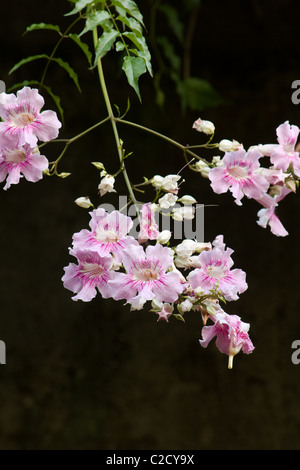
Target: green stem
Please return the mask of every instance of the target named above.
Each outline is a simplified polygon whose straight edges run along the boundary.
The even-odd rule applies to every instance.
[[[185,146],[174,140],[154,130],[133,122],[125,120],[118,118],[114,118],[115,121],[118,122],[134,127],[149,133],[158,137],[166,141],[179,148],[184,152],[187,153],[197,159],[209,164],[209,162],[204,159],[205,158],[200,157],[196,154],[190,150],[189,151],[190,146]]]
[[[134,194],[124,163],[123,153],[121,146],[121,141],[116,124],[117,120],[114,116],[110,100],[107,89],[104,75],[102,65],[101,59],[99,57],[97,60],[97,65],[100,84],[108,114],[108,118],[110,119],[117,148],[118,154],[119,159],[123,175],[130,197],[136,208],[136,211],[139,216],[139,213],[137,205],[137,201]],[[97,28],[96,27],[93,32],[94,49],[96,47],[98,40]]]
[[[106,118],[99,122],[77,135],[69,139],[57,139],[42,144],[38,147],[40,148],[48,143],[55,142],[65,142],[65,144],[64,148],[58,158],[52,164],[52,169],[54,170],[54,174],[57,174],[57,166],[59,162],[62,158],[66,152],[70,144],[74,142],[85,135],[89,132],[95,129],[103,124],[109,120],[109,116],[106,117]]]
[[[40,87],[43,86],[46,74],[49,66],[58,48],[62,41],[66,36],[72,28],[81,18],[82,17],[77,17],[68,27],[65,32],[61,35],[61,37],[59,40],[56,44],[48,60],[43,72],[40,83]]]

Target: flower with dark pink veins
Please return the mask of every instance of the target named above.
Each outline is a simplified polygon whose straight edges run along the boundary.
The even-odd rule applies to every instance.
[[[70,254],[77,258],[78,264],[71,263],[66,267],[64,269],[65,273],[62,279],[65,288],[77,294],[71,298],[76,301],[81,300],[87,302],[92,300],[96,295],[98,290],[104,299],[111,297],[111,289],[107,281],[114,279],[115,273],[114,271],[110,269],[112,264],[112,258],[110,255],[102,257],[96,252],[90,251],[70,250]]]
[[[27,86],[18,91],[16,95],[3,93],[0,94],[0,116],[4,122],[0,122],[0,147],[15,146],[21,146],[27,143],[32,147],[36,146],[38,139],[45,142],[57,138],[61,124],[55,112],[50,110],[40,111],[44,104],[44,98],[39,94],[37,89],[32,89]]]
[[[247,289],[246,276],[245,272],[240,269],[230,269],[233,265],[233,261],[231,257],[233,250],[225,247],[222,236],[218,236],[213,244],[214,248],[208,251],[202,251],[198,257],[198,264],[200,268],[195,269],[189,274],[188,279],[193,289],[202,289],[204,294],[208,294],[217,287],[220,293],[229,301],[238,299],[238,294],[242,293]]]
[[[247,152],[243,149],[239,149],[239,150],[227,153],[225,153],[220,165],[211,169],[208,176],[211,182],[211,186],[214,192],[218,194],[224,193],[230,190],[234,197],[237,205],[242,205],[241,200],[245,194],[249,198],[259,199],[269,189],[269,183],[265,177],[260,172],[260,167],[259,160],[261,157],[261,153],[255,149]]]
[[[270,155],[270,160],[274,167],[283,171],[286,171],[291,166],[296,176],[300,177],[300,163],[299,152],[295,151],[295,147],[297,143],[298,136],[300,131],[298,127],[294,125],[290,125],[288,121],[280,125],[276,130],[277,135],[278,145],[274,145],[272,152]]]
[[[132,244],[139,244],[133,237],[127,235],[133,226],[133,222],[131,218],[122,214],[118,211],[114,211],[110,213],[106,212],[103,208],[99,208],[90,212],[91,219],[89,224],[91,230],[83,229],[79,232],[73,235],[73,245],[75,249],[90,249],[98,252],[102,256],[113,255],[116,263],[122,263],[122,253],[125,248]]]
[[[35,182],[43,178],[42,172],[48,168],[48,161],[46,157],[42,155],[40,155],[37,149],[33,149],[27,144],[22,146],[17,148],[2,148],[0,151],[0,182],[4,181],[7,176],[6,183],[3,189],[6,190],[13,184],[18,184],[23,175],[27,181]]]
[[[258,217],[257,224],[264,228],[268,225],[272,233],[277,236],[286,236],[289,234],[278,217],[275,212],[277,206],[279,202],[292,191],[284,186],[280,189],[280,194],[276,195],[273,197],[268,194],[261,198],[258,202],[264,207],[258,211],[257,215]]]
[[[178,295],[183,291],[183,285],[177,272],[167,272],[172,268],[173,262],[172,250],[159,244],[148,246],[145,251],[141,245],[131,245],[123,251],[122,256],[123,265],[125,269],[125,273],[117,272],[115,279],[109,282],[112,289],[114,299],[117,300],[125,299],[130,304],[132,309],[141,310],[146,301],[156,299],[157,302],[168,302],[173,303],[178,299]]]
[[[216,336],[216,345],[220,352],[227,354],[229,356],[228,361],[228,368],[232,370],[233,364],[233,357],[241,351],[247,354],[251,353],[254,349],[253,344],[249,337],[248,333],[250,326],[248,323],[242,322],[239,316],[235,315],[229,315],[224,312],[219,312],[210,317],[214,323],[213,325],[205,326],[202,329],[202,337],[199,341],[202,347],[206,348],[212,339]]]
[[[142,206],[141,213],[140,232],[138,238],[139,243],[144,243],[149,240],[156,240],[159,234],[158,226],[155,220],[155,214],[151,207],[151,203],[147,203]]]

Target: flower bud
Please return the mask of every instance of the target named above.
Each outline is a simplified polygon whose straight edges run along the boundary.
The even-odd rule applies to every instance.
[[[84,208],[88,208],[92,206],[94,206],[93,205],[90,200],[88,196],[84,197],[81,197],[77,198],[74,202],[80,207]]]
[[[209,135],[213,134],[215,131],[215,127],[213,123],[211,121],[203,120],[199,118],[194,122],[192,127],[198,131],[206,134]]]
[[[202,176],[208,178],[208,175],[210,171],[210,167],[204,162],[200,160],[199,161],[198,160],[194,166],[194,169],[198,172],[200,172]]]
[[[103,170],[105,169],[103,163],[101,162],[90,162],[99,170]]]
[[[160,232],[157,238],[157,242],[161,244],[166,244],[170,239],[172,234],[171,233],[169,230],[162,230],[164,231]]]
[[[179,199],[178,198],[178,202],[180,202],[185,205],[188,205],[197,203],[197,202],[193,197],[189,195],[186,195],[184,196]]]

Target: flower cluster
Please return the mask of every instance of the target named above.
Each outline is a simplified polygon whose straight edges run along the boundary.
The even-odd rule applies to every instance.
[[[111,298],[117,301],[124,300],[131,310],[142,310],[149,301],[149,310],[157,314],[157,321],[169,321],[170,316],[183,320],[186,312],[199,312],[204,324],[202,335],[204,340],[199,343],[205,347],[213,336],[218,335],[217,348],[229,355],[229,367],[232,367],[232,357],[241,350],[248,353],[254,349],[243,322],[237,320],[236,316],[227,315],[222,309],[220,304],[222,300],[230,301],[238,299],[239,295],[247,289],[246,276],[241,269],[232,269],[233,262],[231,257],[233,250],[226,248],[221,234],[211,243],[200,243],[195,240],[185,239],[176,246],[170,247],[171,234],[165,234],[159,231],[150,202],[143,205],[140,214],[139,234],[136,240],[130,233],[134,223],[132,218],[116,210],[109,213],[100,207],[90,212],[89,230],[85,228],[73,235],[70,253],[77,261],[65,267],[62,279],[64,287],[76,294],[71,299],[88,302],[95,298],[98,291],[103,298]],[[206,326],[208,319],[212,320],[213,326]]]
[[[300,130],[296,125],[290,125],[287,120],[276,129],[278,143],[252,146],[246,151],[241,143],[224,139],[216,146],[225,153],[223,157],[214,157],[211,166],[201,161],[197,162],[194,169],[209,178],[213,191],[219,194],[231,191],[237,205],[242,205],[243,196],[256,200],[262,207],[258,212],[258,224],[263,227],[269,226],[272,233],[278,236],[284,236],[288,234],[275,212],[279,202],[292,192],[296,192],[300,176],[300,160],[296,145]],[[269,158],[264,167],[260,161],[265,157]],[[200,131],[205,132],[201,127],[197,126],[195,121],[193,127]]]
[[[2,120],[0,123],[0,182],[6,179],[6,183],[3,189],[6,190],[13,184],[19,183],[21,177],[24,176],[26,180],[33,182],[40,180],[43,176],[42,172],[48,168],[48,161],[46,157],[40,154],[37,146],[38,140],[45,142],[57,138],[59,129],[62,126],[55,112],[48,110],[40,112],[45,103],[43,97],[39,94],[37,89],[32,89],[28,87],[24,87],[15,94],[7,94],[4,92],[0,94],[0,116]]]

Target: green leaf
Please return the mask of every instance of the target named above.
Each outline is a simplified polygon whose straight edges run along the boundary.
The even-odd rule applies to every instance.
[[[43,23],[37,23],[39,24],[34,23],[27,27],[25,32],[23,33],[25,34],[28,32],[35,30],[53,30],[58,32],[59,33],[60,33],[60,29],[58,25],[49,24]]]
[[[35,60],[44,58],[45,59],[49,59],[48,55],[44,54],[38,54],[40,55],[36,55],[28,57],[23,59],[13,66],[11,70],[7,73],[11,74],[15,71],[20,67],[25,64]]]
[[[201,79],[194,77],[190,77],[182,81],[177,83],[177,91],[181,97],[183,109],[189,108],[196,111],[201,111],[208,108],[216,106],[224,102],[222,98],[219,94],[207,80]]]
[[[145,39],[143,36],[139,37],[133,32],[126,32],[122,34],[129,39],[135,44],[138,49],[137,51],[132,51],[137,55],[144,60],[146,66],[148,71],[152,77],[152,73],[151,56]]]
[[[97,12],[91,16],[88,17],[86,21],[85,27],[81,33],[80,32],[79,37],[86,33],[87,32],[92,30],[96,27],[101,25],[103,23],[110,19],[110,15],[107,11],[103,10]]]
[[[116,7],[117,11],[123,16],[127,16],[123,14],[125,12],[137,20],[140,24],[144,26],[143,19],[143,17],[136,3],[132,0],[112,0],[112,4]]]
[[[76,73],[70,65],[66,62],[60,58],[56,58],[56,57],[51,58],[46,54],[38,54],[40,55],[31,56],[21,60],[21,61],[16,64],[15,65],[9,72],[9,74],[13,73],[15,71],[20,67],[25,64],[34,60],[41,59],[45,59],[53,61],[57,63],[63,68],[67,71],[67,72],[74,82],[79,91],[81,92],[80,85],[79,87],[78,77]]]
[[[141,37],[142,35],[142,27],[140,23],[134,18],[120,15],[117,18],[117,20],[121,21],[122,23],[134,32],[137,36]]]
[[[166,4],[162,4],[159,6],[159,10],[163,12],[165,15],[167,19],[169,24],[178,40],[181,44],[184,42],[184,26],[182,22],[180,21],[178,11],[173,6]]]
[[[81,91],[80,86],[78,80],[78,76],[76,72],[74,70],[69,64],[69,63],[60,58],[53,57],[52,60],[59,64],[69,75],[72,80],[73,80],[80,93]]]
[[[94,65],[96,65],[97,60],[100,59],[105,56],[105,55],[112,47],[114,43],[116,38],[119,36],[119,32],[113,29],[109,31],[104,31],[100,38],[98,40],[95,50],[95,58]]]
[[[16,84],[9,88],[8,92],[12,91],[16,89],[20,89],[26,86],[30,86],[35,85],[39,87],[41,86],[42,88],[46,90],[50,97],[52,98],[56,105],[60,114],[63,123],[64,121],[64,112],[60,102],[61,101],[59,96],[54,94],[49,86],[43,85],[41,85],[39,81],[35,80],[28,81],[26,80],[24,81]]]
[[[125,45],[122,41],[118,41],[116,44],[116,51],[119,52],[124,50],[126,46]]]
[[[79,13],[80,11],[88,5],[93,3],[93,0],[78,0],[73,10],[70,12],[64,15],[64,16],[68,16]]]
[[[77,34],[69,34],[68,37],[70,38],[81,48],[85,55],[90,65],[92,64],[92,54],[89,49],[88,45],[80,40]]]
[[[125,56],[123,61],[123,65],[122,68],[126,75],[128,82],[134,89],[138,97],[141,102],[141,98],[139,90],[138,81],[138,80],[141,75],[146,72],[146,67],[144,61],[139,57]]]

